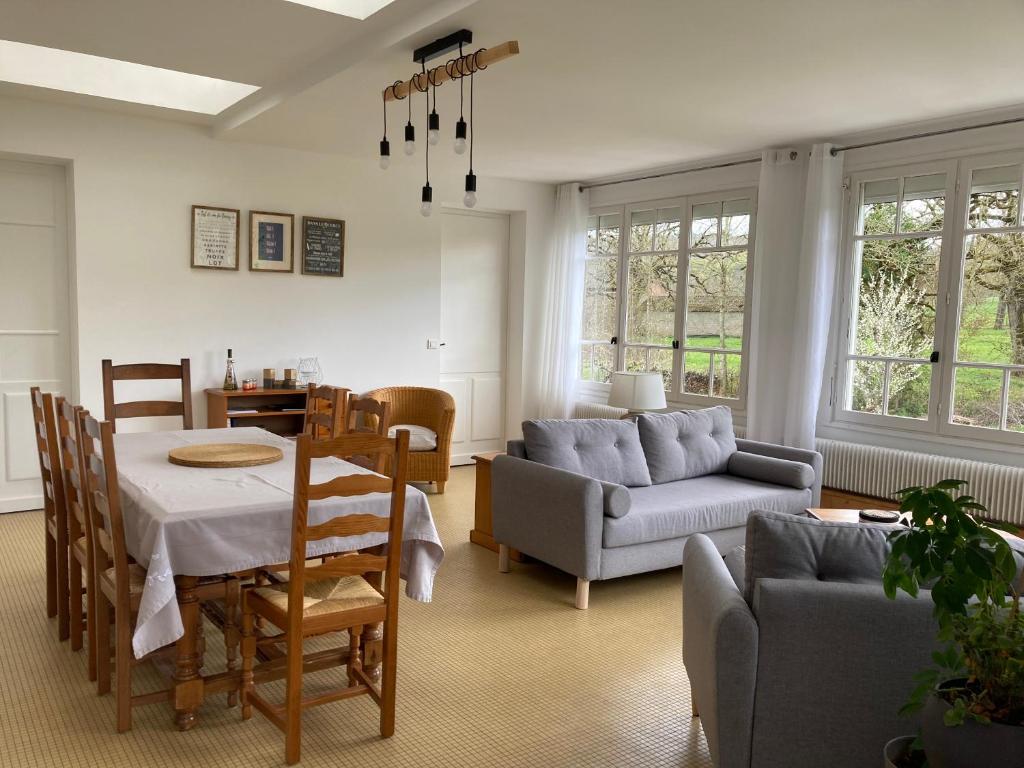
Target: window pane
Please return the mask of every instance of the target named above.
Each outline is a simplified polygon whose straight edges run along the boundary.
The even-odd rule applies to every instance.
[[[890,368],[888,399],[888,415],[919,419],[927,419],[928,415],[931,375],[931,366],[927,364],[915,364],[893,363]]]
[[[629,249],[631,253],[653,251],[653,229],[655,218],[655,210],[635,211],[631,214],[630,227],[630,238]]]
[[[692,206],[692,212],[690,242],[692,248],[716,247],[719,243],[718,233],[721,211],[721,203],[711,203]]]
[[[617,256],[619,252],[619,242],[620,236],[621,218],[620,214],[607,214],[599,217],[599,225],[597,251],[599,254]]]
[[[1008,166],[997,168],[979,169],[972,172],[971,190],[968,215],[968,226],[974,228],[997,227],[1009,227],[1017,225],[1020,188],[1020,166]]]
[[[684,392],[692,394],[709,395],[711,359],[710,353],[686,352],[684,356]]]
[[[627,347],[625,356],[626,362],[626,370],[633,372],[657,372],[661,373],[665,389],[669,390],[671,386],[671,378],[673,363],[673,354],[672,349],[662,349],[646,347]]]
[[[867,413],[881,414],[884,373],[884,363],[879,361],[850,360],[850,367],[851,385],[849,409]]]
[[[916,238],[901,240],[863,241],[856,332],[854,348],[857,354],[884,357],[924,358],[929,356],[933,347],[940,238]]]
[[[896,221],[896,203],[898,191],[898,179],[893,179],[865,183],[863,187],[863,196],[861,210],[861,222],[860,233],[866,235],[894,233]]]
[[[1001,416],[1003,370],[986,369],[963,367],[957,367],[955,374],[953,412],[951,418],[952,423],[979,427],[999,429]]]
[[[686,327],[686,346],[742,349],[743,336],[747,254],[745,250],[691,255],[689,267]]]
[[[632,256],[629,260],[629,271],[627,305],[627,338],[629,342],[670,346],[674,338],[674,326],[677,277],[677,255]]]
[[[746,245],[749,237],[750,211],[750,200],[744,199],[740,200],[726,201],[723,205],[722,236],[722,245]]]
[[[718,397],[737,399],[739,395],[741,356],[737,354],[715,354],[714,361],[713,394]]]
[[[1010,376],[1007,421],[1007,429],[1019,432],[1024,432],[1024,371],[1011,371]]]
[[[944,173],[905,178],[903,200],[901,206],[901,215],[900,232],[916,232],[941,230],[943,226],[946,178]]]
[[[966,237],[965,255],[958,350],[958,360],[969,362],[984,362],[1024,365],[1024,234],[979,234]]]
[[[659,251],[678,250],[679,245],[680,211],[678,207],[658,209],[654,248]]]
[[[581,356],[580,377],[584,380],[606,383],[610,382],[610,376],[614,368],[614,348],[609,344],[591,344],[583,343],[581,347]]]
[[[617,321],[616,302],[617,274],[617,260],[612,258],[586,259],[582,338],[586,340],[608,340],[616,334]]]

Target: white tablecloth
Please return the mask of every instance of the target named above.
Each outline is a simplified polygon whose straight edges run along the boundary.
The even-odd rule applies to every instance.
[[[174,576],[210,576],[287,562],[290,555],[295,443],[258,428],[223,429],[115,434],[115,446],[128,552],[148,570],[132,646],[137,657],[177,640],[184,632],[176,596]],[[424,493],[409,485],[406,495],[401,571],[408,597],[425,603],[431,600],[434,575],[445,555]],[[245,468],[191,468],[171,464],[166,456],[171,448],[201,443],[257,443],[277,446],[285,453],[282,462]],[[390,514],[390,496],[378,493],[310,502],[309,524],[315,524],[341,514]],[[386,542],[387,533],[372,533],[365,536],[327,539],[309,544],[309,556],[373,546]],[[335,459],[313,460],[310,480],[315,483],[343,474],[368,473],[363,468]]]

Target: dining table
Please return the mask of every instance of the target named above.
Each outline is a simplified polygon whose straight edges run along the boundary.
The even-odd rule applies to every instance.
[[[205,676],[201,668],[201,614],[196,589],[202,577],[230,575],[240,576],[287,563],[290,556],[295,465],[295,442],[258,427],[117,433],[114,441],[127,551],[146,572],[132,643],[136,658],[174,643],[173,688],[169,695],[178,728],[185,731],[197,723],[197,711],[207,694],[236,691],[240,674],[236,669]],[[407,597],[420,602],[431,601],[434,577],[445,553],[424,492],[406,485],[400,570]],[[240,443],[272,446],[281,449],[282,459],[273,463],[242,467],[189,467],[171,463],[167,453],[177,447],[217,443]],[[390,515],[390,493],[373,493],[359,496],[329,498],[310,502],[308,516],[310,525],[348,514]],[[386,545],[388,533],[373,533],[310,542],[306,554],[310,558]],[[319,483],[341,475],[367,474],[371,471],[335,457],[312,460],[310,482]],[[380,645],[380,631],[364,633],[364,643]],[[375,646],[366,650],[368,658],[380,657]]]

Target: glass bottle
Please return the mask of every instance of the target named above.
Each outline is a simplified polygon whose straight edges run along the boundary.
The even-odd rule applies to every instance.
[[[228,349],[227,354],[226,369],[223,386],[223,390],[238,390],[238,385],[235,370],[235,363],[232,350]]]

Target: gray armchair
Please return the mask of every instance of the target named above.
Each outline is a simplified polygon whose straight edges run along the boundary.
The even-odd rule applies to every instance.
[[[887,549],[886,528],[837,523],[757,511],[749,519],[746,550],[723,558],[712,542],[698,534],[686,543],[683,567],[683,659],[689,676],[695,716],[699,715],[716,768],[859,768],[880,764],[883,746],[890,738],[916,731],[916,721],[897,715],[914,686],[913,674],[930,665],[937,629],[927,591],[915,599],[902,594],[894,601],[884,596],[879,578]]]

